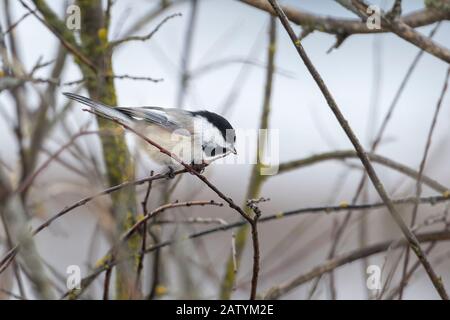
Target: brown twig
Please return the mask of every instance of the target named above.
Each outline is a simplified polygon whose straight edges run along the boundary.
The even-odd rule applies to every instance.
[[[238,270],[238,264],[236,254],[236,235],[234,231],[232,232],[231,247],[231,252],[233,264],[234,279],[236,279],[237,274]],[[235,291],[236,289],[236,283],[234,282],[232,287],[234,288],[231,290]]]
[[[391,119],[394,111],[403,92],[413,72],[424,53],[421,49],[414,58],[405,75],[393,99],[377,133],[371,145],[371,149],[368,155],[371,161],[381,163],[406,174],[415,179],[418,177],[418,172],[414,172],[414,170],[399,164],[395,164],[390,160],[386,162],[387,159],[378,159],[378,155],[373,154],[378,147],[386,130],[387,126]],[[352,216],[352,212],[348,210],[342,222],[338,227],[334,235],[333,242],[328,255],[329,259],[333,257],[338,247],[341,238]],[[362,192],[367,180],[367,176],[364,172],[359,182],[351,203],[356,204]],[[434,36],[440,25],[439,21],[429,34],[430,39]],[[332,273],[330,276],[330,282],[334,281]],[[434,189],[440,192],[446,192],[442,189]],[[413,175],[409,175],[407,172],[411,173]],[[316,282],[321,281],[318,278]]]
[[[385,190],[383,185],[375,171],[363,147],[345,118],[341,112],[332,95],[322,78],[312,63],[298,38],[290,25],[288,20],[285,14],[279,5],[277,0],[269,0],[269,1],[290,37],[298,53],[320,89],[330,108],[342,128],[353,145],[362,163],[366,170],[369,177],[382,200],[386,205],[394,220],[400,228],[411,247],[424,267],[429,277],[442,299],[448,300],[448,295],[440,279],[436,274],[422,250],[420,244],[415,236],[406,225],[400,216]]]
[[[178,202],[166,204],[157,208],[153,211],[149,212],[145,215],[132,226],[125,234],[121,236],[119,243],[113,246],[109,251],[107,255],[108,259],[104,263],[110,266],[106,270],[107,273],[105,277],[104,294],[105,301],[108,297],[107,295],[108,291],[110,278],[110,274],[112,270],[115,265],[114,261],[118,260],[118,251],[121,245],[125,243],[130,237],[142,227],[146,230],[147,221],[152,218],[166,210],[176,208],[182,207],[201,206],[209,205],[220,206],[224,205],[221,203],[217,203],[213,201],[189,201],[185,202]],[[139,273],[142,269],[142,261],[145,251],[146,253],[144,240],[143,239],[141,250],[139,254],[138,271]],[[138,289],[139,278],[136,276],[134,291],[135,295]],[[151,189],[149,187],[147,190],[146,198],[148,201],[148,196]],[[153,180],[149,180],[149,184],[152,183]]]
[[[267,131],[270,120],[272,92],[274,85],[275,57],[276,57],[277,43],[276,21],[275,17],[270,16],[269,21],[269,36],[267,48],[267,66],[265,76],[265,82],[264,95],[260,119],[259,129]],[[266,142],[264,138],[258,145],[257,160],[252,168],[246,194],[246,199],[259,197],[260,190],[264,182],[264,176],[261,171],[263,170],[263,162],[262,158],[265,154],[266,150]],[[234,257],[230,256],[227,260],[226,264],[224,277],[221,284],[220,291],[220,299],[230,299],[232,290],[236,280],[235,279],[234,265],[233,261]],[[242,254],[247,240],[248,230],[246,226],[237,231],[236,237],[241,240],[236,245],[236,253],[235,257],[239,267]],[[257,220],[253,225],[250,221],[252,241],[258,238],[257,225]],[[252,279],[256,279],[252,284],[252,292],[257,283],[257,279],[259,270],[254,265]],[[259,260],[259,253],[257,257],[256,252],[254,247],[254,261]],[[255,214],[256,219],[260,218]]]
[[[403,275],[400,283],[396,288],[392,289],[386,299],[390,300],[394,299],[397,295],[400,295],[401,289],[404,288],[414,273],[420,266],[420,261],[416,261],[410,269],[410,270]],[[428,255],[435,246],[436,246],[437,242],[435,241],[431,243],[430,244],[425,250],[425,251]]]
[[[277,299],[291,291],[293,289],[309,281],[341,266],[352,262],[387,250],[393,243],[395,244],[394,248],[409,245],[408,241],[404,239],[396,241],[396,240],[387,241],[352,251],[327,261],[321,265],[315,267],[308,272],[300,275],[280,285],[272,287],[263,295],[264,299]],[[438,231],[440,232],[435,232],[420,234],[416,235],[419,242],[445,241],[450,240],[450,231]]]
[[[421,162],[419,168],[419,172],[416,183],[416,199],[419,199],[422,193],[422,179],[431,144],[434,131],[442,104],[445,95],[447,90],[450,73],[450,66],[447,70],[440,96],[437,103],[433,117],[428,134]],[[413,228],[416,222],[418,209],[418,203],[416,202],[413,207],[410,228]],[[407,249],[406,253],[403,266],[402,278],[405,278],[409,262],[409,254],[411,252]],[[402,279],[399,293],[399,298],[401,301],[403,294],[404,287],[408,281],[403,280]]]
[[[22,279],[20,272],[20,266],[18,262],[14,260],[13,265],[13,270],[16,280],[20,295],[24,299],[26,299],[23,282]],[[11,235],[7,222],[4,216],[3,212],[0,212],[0,218],[2,222],[6,237],[6,242],[8,246],[8,250],[12,249],[13,245],[13,241]]]
[[[19,187],[16,192],[21,193],[30,187],[35,179],[40,174],[49,166],[51,162],[58,158],[62,152],[68,148],[80,137],[88,135],[97,134],[103,134],[107,132],[93,131],[80,131],[71,137],[71,138],[67,143],[63,145],[55,152],[41,165],[31,174],[25,178]]]
[[[224,219],[220,218],[210,218],[196,217],[193,217],[185,219],[178,220],[180,219],[160,219],[153,223],[159,225],[166,224],[211,224],[226,225],[228,224]]]
[[[83,63],[94,71],[97,71],[97,68],[90,59],[85,56],[78,47],[76,43],[72,43],[62,36],[56,28],[44,19],[39,16],[36,12],[36,10],[31,9],[23,0],[19,0],[21,4],[43,24],[56,36],[63,46]],[[41,8],[38,9],[41,10]]]
[[[34,14],[35,10],[32,11],[24,14],[23,14],[21,18],[19,18],[16,22],[9,26],[7,30],[3,33],[5,35],[12,31],[15,28],[25,19],[32,14]]]
[[[340,212],[348,210],[366,210],[386,207],[383,202],[359,205],[340,206],[329,206],[305,208],[289,211],[281,212],[263,217],[260,218],[259,223],[267,222],[287,217],[310,213],[315,214],[324,213],[329,214],[333,212]],[[240,220],[236,222],[209,229],[188,235],[189,236],[162,242],[151,246],[145,250],[145,253],[149,253],[174,244],[191,239],[192,239],[240,227],[246,224],[248,222]],[[91,283],[98,275],[122,261],[116,260],[114,261],[109,261],[108,263],[98,267],[94,272],[82,280],[82,287],[84,288]],[[450,201],[450,194],[443,196],[438,196],[421,198],[421,203],[435,205],[433,204]],[[405,198],[393,201],[396,204],[404,204],[413,203],[416,198]],[[132,257],[128,257],[130,260]],[[68,295],[68,292],[64,297]]]
[[[291,22],[306,27],[310,29],[335,35],[338,34],[346,34],[350,35],[359,34],[363,34],[384,33],[389,31],[382,22],[381,29],[369,29],[365,23],[354,19],[345,19],[327,16],[322,16],[307,12],[288,6],[281,6],[282,9]],[[428,9],[422,9],[400,17],[404,23],[413,28],[429,25],[439,21],[449,19],[450,14],[444,10]],[[240,2],[247,4],[251,6],[275,15],[275,12],[267,0],[240,0]]]
[[[258,203],[262,202],[269,201],[269,199],[263,198],[253,199],[247,200],[247,205],[254,213],[254,215],[251,224],[251,228],[253,248],[254,255],[253,256],[254,261],[253,264],[253,270],[252,274],[251,287],[250,300],[255,300],[257,291],[258,280],[260,267],[260,252],[258,234],[258,230],[257,226],[258,220],[261,216],[261,211],[257,205]]]
[[[427,52],[444,61],[450,64],[450,51],[446,48],[436,43],[432,40],[416,31],[401,19],[390,19],[384,14],[380,12],[380,17],[385,27],[390,31],[394,33],[403,39],[411,43]],[[362,13],[366,15],[368,5],[364,3],[359,0],[352,0],[353,5]]]
[[[105,276],[103,290],[103,300],[109,300],[109,292],[110,284],[112,273],[113,268],[108,268],[105,273]]]
[[[212,205],[215,206],[223,206],[223,204],[212,201],[198,201],[176,202],[163,205],[153,210],[134,224],[126,233],[121,236],[120,241],[111,248],[105,256],[105,261],[103,261],[93,274],[82,280],[82,284],[89,280],[90,284],[102,271],[109,271],[119,263],[130,259],[130,256],[124,257],[120,257],[116,254],[121,245],[123,245],[141,226],[146,224],[148,220],[165,211],[171,209],[183,207],[200,206]],[[64,294],[63,298],[72,294],[72,297],[76,297],[83,293],[87,286],[82,286],[82,290],[77,292],[71,291]],[[145,249],[142,254],[148,253],[149,249]]]
[[[351,158],[359,158],[355,150],[338,150],[336,151],[331,151],[317,154],[300,159],[286,162],[280,164],[278,174],[283,174],[293,170],[331,160],[343,160]],[[367,153],[367,155],[371,161],[385,166],[414,179],[417,179],[418,173],[417,171],[407,166],[385,157],[374,153]],[[438,192],[443,193],[450,189],[437,181],[427,176],[423,175],[422,179],[425,184]],[[264,176],[266,179],[268,176]]]
[[[146,246],[147,236],[147,223],[145,222],[142,229],[142,237],[141,250],[138,257],[137,270],[136,274],[135,289],[136,291],[140,290],[139,288],[140,278],[142,271],[143,268],[144,254]],[[148,207],[148,202],[150,195],[152,187],[152,181],[149,181],[148,184],[146,192],[143,200],[141,204],[143,211],[143,215],[145,216],[149,215],[147,205]],[[151,176],[155,175],[154,174],[153,170],[150,175]]]
[[[198,7],[198,0],[190,0],[191,5],[190,12],[187,25],[185,34],[181,59],[180,82],[177,97],[176,104],[179,108],[183,108],[184,100],[190,77],[189,65],[192,53],[193,41],[195,30],[195,26],[197,17]]]
[[[25,300],[27,299],[20,295],[18,295],[6,289],[2,288],[0,288],[0,292],[1,292],[9,296],[18,300]]]
[[[181,17],[183,15],[180,13],[176,13],[171,15],[170,15],[163,19],[151,32],[144,36],[131,36],[121,39],[113,41],[112,40],[109,44],[110,48],[114,48],[125,43],[125,42],[136,41],[146,41],[152,38],[166,22],[173,18],[177,17]]]
[[[139,185],[145,183],[149,181],[153,181],[168,178],[167,174],[159,174],[152,177],[148,177],[140,179],[133,181],[127,181],[115,186],[111,187],[100,192],[94,195],[86,197],[63,209],[43,223],[32,232],[32,236],[36,235],[49,226],[56,220],[77,208],[83,206],[89,202],[100,196],[107,195],[127,187]],[[8,251],[4,257],[0,261],[0,274],[5,270],[8,264],[10,258],[15,256],[21,244],[16,244],[12,249]],[[175,175],[181,174],[186,172],[186,170],[179,170],[173,173]]]
[[[184,207],[199,206],[205,206],[209,205],[222,207],[224,204],[216,202],[212,200],[208,200],[206,201],[202,200],[200,201],[196,201],[176,202],[163,205],[155,209],[148,213],[139,220],[129,229],[127,231],[121,238],[122,241],[129,239],[134,232],[146,222],[150,219],[163,212],[169,209]]]
[[[156,83],[164,81],[164,79],[162,78],[156,78],[140,76],[134,76],[126,74],[122,74],[124,75],[113,75],[112,78],[122,80],[126,79],[127,80],[146,81],[148,81]]]

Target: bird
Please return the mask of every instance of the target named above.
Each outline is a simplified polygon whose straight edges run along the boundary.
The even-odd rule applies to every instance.
[[[202,171],[211,163],[230,154],[237,154],[236,147],[236,133],[229,121],[219,114],[205,110],[191,111],[175,108],[167,108],[150,106],[136,107],[113,107],[74,93],[63,92],[66,97],[91,108],[94,113],[105,118],[126,124],[150,140],[155,142],[182,161],[196,170]],[[138,139],[139,149],[143,149],[152,160],[159,164],[167,167],[169,176],[183,165],[154,146],[142,139]]]

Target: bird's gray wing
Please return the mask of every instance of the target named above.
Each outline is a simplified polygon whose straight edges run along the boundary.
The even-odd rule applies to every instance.
[[[159,126],[168,130],[173,131],[182,129],[186,130],[190,133],[192,133],[190,115],[188,111],[177,109],[172,108],[150,107],[134,107],[130,108],[124,107],[119,107],[115,109],[128,116],[136,121],[143,121],[151,123]]]
[[[98,102],[86,97],[71,93],[65,92],[64,95],[70,99],[74,100],[84,105],[91,107],[95,113],[103,117],[114,120],[116,119],[125,122],[125,124],[130,125],[132,124],[132,118],[131,118],[123,113],[118,111],[117,109],[105,104]]]
[[[90,107],[98,114],[104,117],[115,120],[115,119],[120,120],[129,125],[150,123],[161,127],[170,131],[175,131],[179,134],[188,136],[193,134],[192,117],[188,111],[172,108],[150,107],[135,107],[131,108],[123,107],[112,107],[99,102],[94,101],[86,97],[71,93],[62,93],[67,97]]]

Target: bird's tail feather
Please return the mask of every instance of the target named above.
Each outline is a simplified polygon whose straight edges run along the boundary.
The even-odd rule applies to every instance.
[[[132,124],[132,119],[128,116],[112,107],[92,100],[86,97],[82,96],[72,93],[65,92],[64,95],[69,98],[87,106],[91,107],[94,111],[96,113],[106,118],[114,120],[116,119],[121,121],[127,124]]]

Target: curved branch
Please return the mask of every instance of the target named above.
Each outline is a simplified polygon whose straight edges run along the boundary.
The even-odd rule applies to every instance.
[[[96,194],[82,199],[69,206],[65,207],[64,209],[53,216],[34,230],[32,233],[32,237],[36,235],[49,226],[56,220],[72,211],[77,208],[83,206],[94,199],[100,196],[106,195],[128,187],[142,184],[146,182],[158,180],[163,179],[169,176],[166,174],[160,174],[156,175],[129,182],[129,181],[124,182],[121,184],[111,187],[100,192]],[[9,264],[11,257],[15,256],[20,247],[20,244],[16,244],[12,249],[7,252],[0,262],[0,274],[6,269]],[[173,175],[177,175],[186,172],[186,170],[180,170],[173,173]]]
[[[378,194],[386,205],[392,217],[408,241],[411,248],[421,262],[435,288],[443,300],[449,300],[448,295],[442,283],[424,253],[415,235],[407,226],[392,202],[376,172],[374,169],[366,151],[355,134],[345,117],[342,113],[333,96],[319,73],[313,64],[291,26],[286,15],[281,8],[277,0],[268,0],[273,8],[290,38],[297,52],[322,93],[331,111],[352,144],[360,159],[362,164],[365,168],[366,172]]]
[[[450,64],[450,51],[446,48],[435,42],[431,39],[419,33],[406,23],[400,18],[389,18],[388,16],[381,12],[381,21],[385,28],[398,36],[403,39],[411,43],[425,51],[446,62]],[[359,11],[367,16],[366,12],[368,11],[369,6],[362,2],[358,0],[352,0],[352,2]],[[448,12],[444,10],[440,11],[448,15]]]
[[[45,18],[42,18],[24,2],[20,0],[20,3],[32,14],[45,26],[58,38],[63,46],[84,64],[91,68],[95,72],[97,71],[97,67],[87,56],[83,54],[81,49],[77,43],[74,36],[72,32],[68,31],[64,23],[57,16],[47,5],[44,0],[33,0],[34,3],[37,9]]]
[[[258,223],[268,222],[274,220],[296,215],[309,213],[313,214],[337,212],[352,210],[356,211],[374,209],[385,207],[384,202],[378,202],[379,203],[343,206],[331,206],[311,207],[282,212],[262,217],[258,220]],[[208,229],[195,233],[191,234],[186,237],[164,241],[157,244],[153,245],[145,250],[145,254],[150,253],[161,248],[173,245],[180,242],[201,237],[219,232],[233,229],[244,226],[247,222],[242,220],[236,222]],[[99,266],[89,275],[82,280],[82,288],[86,288],[93,280],[103,272],[106,271],[127,259],[134,258],[131,256],[129,257],[125,257],[120,260],[112,260]],[[438,203],[450,201],[450,194],[442,196],[424,197],[420,199],[419,203],[434,205]],[[405,198],[392,201],[396,204],[404,204],[413,203],[417,200],[414,198]],[[63,297],[71,296],[72,293],[68,292]],[[76,292],[76,297],[80,295],[83,292]]]
[[[112,48],[116,47],[126,42],[135,41],[146,41],[152,38],[154,34],[156,34],[163,25],[169,20],[173,18],[182,16],[182,14],[180,13],[176,13],[171,15],[170,15],[163,19],[151,32],[144,36],[130,36],[125,38],[110,42],[109,45]]]
[[[385,24],[381,23],[381,29],[369,29],[365,23],[355,19],[350,19],[331,17],[319,15],[303,11],[287,6],[281,6],[281,7],[290,21],[298,25],[309,28],[309,29],[336,35],[341,34],[345,34],[349,35],[356,34],[383,33],[388,31]],[[443,10],[429,9],[424,9],[402,16],[402,21],[411,28],[416,28],[432,24],[439,21],[450,19],[450,13]],[[269,13],[276,14],[267,0],[241,0],[239,1]]]
[[[312,165],[323,161],[336,160],[344,160],[350,158],[359,158],[355,150],[338,150],[314,155],[301,159],[287,162],[280,164],[278,174],[280,174],[306,166]],[[404,174],[414,179],[417,179],[418,175],[417,171],[407,166],[380,155],[372,153],[367,153],[367,155],[371,161],[375,162]],[[450,189],[430,177],[423,175],[421,181],[431,188],[441,193],[444,193]]]
[[[384,251],[391,247],[393,249],[408,245],[408,241],[405,239],[400,240],[393,240],[387,241],[352,251],[330,260],[314,268],[308,272],[300,275],[280,285],[275,286],[268,290],[264,296],[264,299],[277,299],[303,284],[315,278],[331,271],[341,266]],[[434,232],[422,234],[418,234],[417,238],[419,242],[446,241],[450,240],[450,231],[441,231],[439,232]]]

